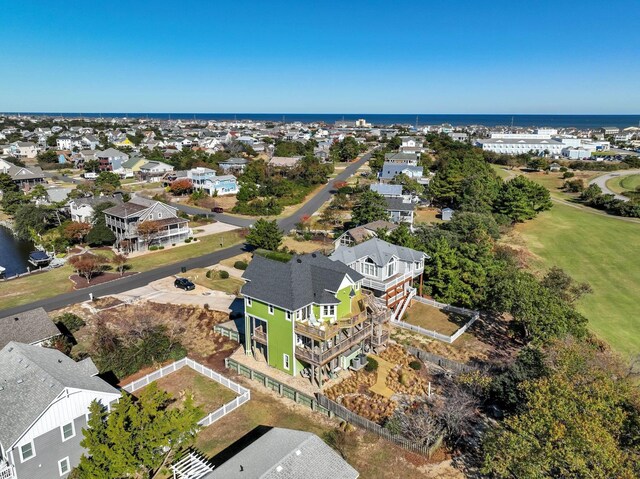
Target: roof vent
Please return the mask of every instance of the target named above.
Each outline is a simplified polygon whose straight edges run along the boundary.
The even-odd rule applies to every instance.
[[[20,384],[23,382],[23,379],[21,378],[17,380],[17,383]]]
[[[302,261],[299,257],[296,261],[298,262],[296,263],[302,263]]]
[[[14,317],[14,321],[19,321],[19,317]]]
[[[58,359],[58,363],[60,363],[61,365],[62,361],[61,359],[60,359]]]
[[[280,465],[279,464],[276,468],[277,473],[278,472],[281,472],[283,469],[284,468]]]
[[[317,256],[317,255],[315,252],[310,255],[314,258],[318,257]]]
[[[302,455],[301,454],[301,450],[299,449],[295,451],[296,456]]]

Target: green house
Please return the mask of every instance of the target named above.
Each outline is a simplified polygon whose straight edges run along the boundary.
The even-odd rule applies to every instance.
[[[245,305],[245,345],[247,354],[253,354],[256,359],[266,361],[269,365],[293,376],[302,375],[316,381],[321,386],[324,379],[329,378],[337,369],[358,366],[357,359],[360,353],[382,347],[386,344],[389,334],[384,324],[390,318],[387,309],[361,288],[362,275],[339,261],[334,261],[318,253],[295,256],[287,263],[268,259],[256,254],[243,275],[246,282],[242,289]]]

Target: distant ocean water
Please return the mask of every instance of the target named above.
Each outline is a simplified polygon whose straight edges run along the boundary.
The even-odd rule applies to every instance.
[[[573,127],[584,129],[612,126],[623,128],[631,126],[640,126],[640,114],[636,115],[537,115],[522,114],[518,115],[488,114],[352,114],[323,114],[253,113],[105,113],[9,112],[13,114],[38,115],[60,117],[122,118],[179,119],[216,120],[239,120],[300,122],[304,123],[323,122],[331,124],[338,120],[355,120],[362,118],[375,125],[388,125],[397,124],[418,126],[435,125],[446,123],[456,126],[481,125],[492,127],[497,126],[538,127],[551,127],[564,128]]]

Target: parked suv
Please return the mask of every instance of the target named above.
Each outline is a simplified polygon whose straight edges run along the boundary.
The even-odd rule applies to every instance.
[[[182,289],[186,291],[190,291],[195,289],[195,284],[189,280],[185,278],[177,278],[174,283],[174,287]]]
[[[212,212],[217,213],[223,213],[224,211],[222,207],[213,207],[211,210]]]

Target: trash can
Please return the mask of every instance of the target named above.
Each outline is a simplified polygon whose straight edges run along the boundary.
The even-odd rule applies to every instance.
[[[186,273],[187,269],[186,267],[182,266],[181,269],[181,273]]]

